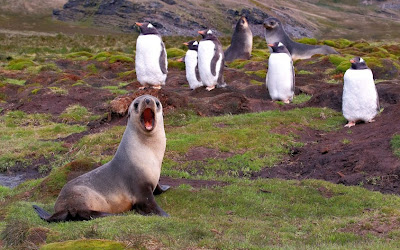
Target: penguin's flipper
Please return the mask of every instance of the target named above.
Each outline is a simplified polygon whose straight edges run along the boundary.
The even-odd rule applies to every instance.
[[[380,110],[380,105],[378,93],[377,94],[376,102],[377,108],[377,112],[381,111]],[[375,87],[376,93],[377,91]]]
[[[211,72],[213,76],[216,76],[216,65],[220,57],[220,53],[219,52],[216,48],[218,46],[215,46],[214,53],[214,55],[211,61],[211,66],[210,64],[211,70]]]
[[[168,73],[167,68],[167,61],[166,50],[163,42],[161,42],[161,52],[159,60],[160,68],[163,74],[167,74]]]
[[[293,74],[292,75],[293,79],[292,80],[292,84],[291,91],[293,91],[294,93],[295,89],[295,71],[293,63],[293,59],[291,63],[292,65],[292,70]]]
[[[201,82],[201,78],[199,73],[198,64],[196,64],[195,71],[196,78],[198,82]]]

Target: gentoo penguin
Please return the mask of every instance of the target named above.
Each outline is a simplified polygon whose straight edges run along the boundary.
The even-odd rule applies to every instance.
[[[221,43],[220,42],[217,37],[213,34],[211,30],[198,31],[204,38],[199,42],[198,49],[198,65],[200,77],[207,90],[210,91],[215,88],[216,84],[219,87],[225,87],[226,85],[224,82],[223,74],[224,66],[224,55]]]
[[[156,89],[160,89],[162,85],[165,85],[167,74],[167,59],[165,47],[160,35],[155,27],[150,23],[147,22],[143,23],[135,23],[140,29],[140,34],[138,38],[137,37],[136,47],[135,68],[136,70],[137,79],[140,83],[142,85],[141,89],[151,86]]]
[[[264,20],[264,33],[267,44],[271,44],[277,42],[282,42],[286,47],[290,53],[293,59],[294,60],[311,58],[315,54],[338,54],[338,52],[332,48],[328,46],[324,45],[309,45],[295,42],[289,38],[282,25],[280,21],[276,18],[271,17]]]
[[[289,52],[285,45],[280,42],[274,42],[276,43],[267,45],[271,47],[272,51],[268,61],[268,70],[266,78],[266,84],[270,95],[273,100],[280,100],[286,103],[290,103],[292,100],[294,95],[295,79],[295,75],[293,66],[293,62]]]
[[[344,127],[351,127],[355,125],[357,121],[371,122],[375,121],[373,119],[380,110],[379,99],[372,72],[367,66],[364,60],[358,56],[350,60],[352,66],[345,73],[344,78],[344,82],[342,102],[342,110],[344,117],[349,121]]]
[[[232,36],[231,43],[230,47],[225,51],[225,61],[232,61],[236,59],[250,59],[252,48],[253,36],[246,18],[243,15],[238,21],[234,32]]]
[[[186,71],[186,77],[190,87],[193,90],[199,87],[203,86],[203,84],[201,80],[198,68],[198,47],[199,43],[198,42],[194,40],[183,44],[188,46],[189,50],[187,51],[185,56],[184,59]]]

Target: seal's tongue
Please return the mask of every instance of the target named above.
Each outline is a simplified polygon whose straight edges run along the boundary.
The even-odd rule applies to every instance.
[[[153,111],[149,108],[148,108],[143,111],[143,113],[144,125],[147,130],[151,130],[153,128],[153,124],[154,116]]]

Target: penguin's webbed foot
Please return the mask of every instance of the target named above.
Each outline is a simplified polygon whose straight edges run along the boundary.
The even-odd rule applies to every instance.
[[[289,104],[290,102],[290,100],[288,99],[283,101],[285,104]]]
[[[356,125],[356,122],[352,121],[350,121],[343,127],[348,127],[348,128],[352,127]]]
[[[369,120],[368,123],[371,123],[376,121],[373,119]]]
[[[143,86],[139,87],[139,90],[143,90],[147,87],[146,86]]]
[[[213,90],[215,88],[215,84],[214,86],[210,86],[206,87],[206,90],[209,91]]]
[[[151,87],[154,89],[161,89],[162,88],[161,85],[155,85]]]

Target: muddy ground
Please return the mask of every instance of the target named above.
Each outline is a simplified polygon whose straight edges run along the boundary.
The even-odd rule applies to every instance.
[[[62,113],[66,107],[72,104],[81,104],[95,114],[103,114],[102,119],[88,123],[88,131],[61,139],[71,145],[87,134],[95,133],[109,126],[124,125],[126,121],[126,110],[131,101],[137,96],[147,93],[157,96],[162,102],[166,114],[183,109],[190,109],[202,116],[214,116],[226,114],[237,114],[277,109],[286,110],[298,107],[328,107],[341,112],[342,83],[332,84],[328,83],[325,71],[327,67],[332,66],[328,61],[314,63],[304,60],[296,64],[297,71],[306,70],[313,74],[296,75],[296,94],[304,93],[313,96],[310,100],[301,104],[282,105],[271,101],[265,86],[252,84],[251,80],[263,83],[266,79],[244,72],[265,69],[266,62],[247,64],[244,69],[225,68],[225,77],[228,87],[207,92],[203,87],[192,91],[188,88],[184,72],[176,68],[170,68],[166,85],[162,90],[137,90],[139,86],[134,73],[122,76],[118,74],[134,69],[134,64],[118,62],[112,64],[95,61],[75,61],[63,59],[55,62],[63,72],[43,71],[33,77],[26,73],[4,70],[0,72],[4,77],[26,79],[25,86],[7,85],[1,87],[1,92],[6,95],[6,102],[0,103],[2,114],[11,110],[20,110],[30,113],[50,113],[56,116]],[[393,134],[400,132],[400,81],[398,77],[393,80],[382,81],[377,86],[381,105],[383,110],[374,123],[359,124],[352,128],[345,128],[329,133],[307,129],[300,139],[306,145],[300,148],[293,148],[290,154],[280,164],[253,174],[252,178],[268,178],[299,179],[314,178],[347,185],[360,185],[369,189],[389,193],[400,194],[400,159],[393,154],[390,143]],[[185,183],[195,186],[214,185],[221,183],[180,179],[162,178],[167,184],[174,185]],[[124,95],[114,94],[102,87],[116,84],[116,79],[129,82],[125,89],[130,92]],[[54,93],[48,87],[55,86],[67,89],[69,94]],[[93,64],[100,70],[95,75],[84,70],[88,64]],[[71,87],[78,80],[84,80],[85,84]],[[29,167],[30,171],[39,167],[40,161]],[[42,88],[33,95],[31,91],[38,87],[38,82]]]

